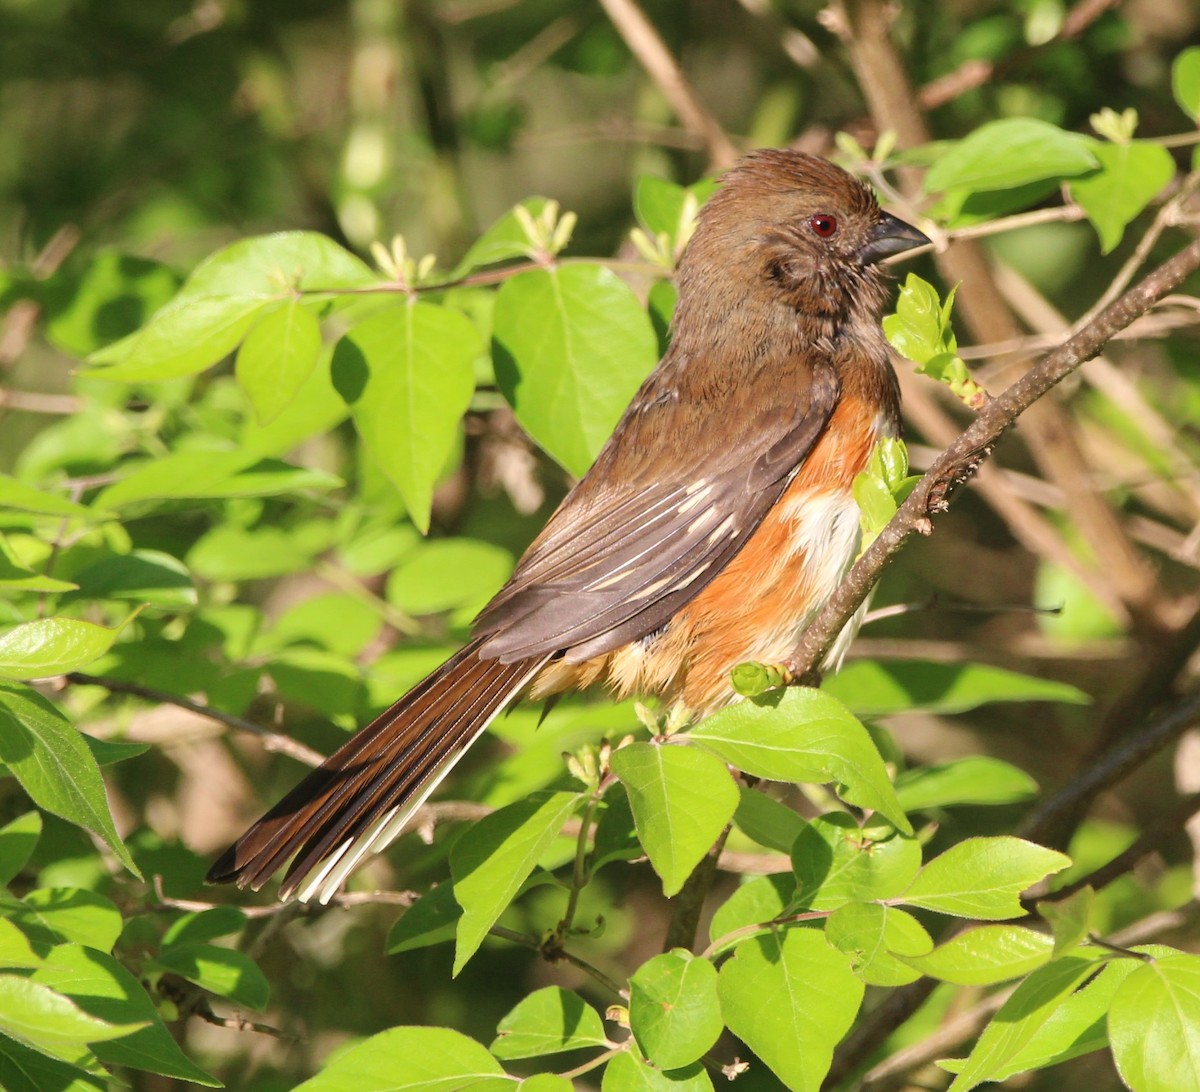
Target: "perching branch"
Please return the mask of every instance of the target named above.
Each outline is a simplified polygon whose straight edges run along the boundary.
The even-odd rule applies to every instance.
[[[803,636],[799,646],[785,664],[795,678],[810,676],[878,579],[883,569],[915,530],[928,535],[932,530],[932,516],[946,509],[954,489],[972,475],[996,443],[1024,411],[1103,348],[1113,337],[1200,268],[1200,240],[1193,241],[1102,311],[1092,321],[985,406],[970,425],[942,452],[894,517],[854,566]]]

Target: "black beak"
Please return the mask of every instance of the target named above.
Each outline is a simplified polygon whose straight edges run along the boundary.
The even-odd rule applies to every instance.
[[[863,265],[873,264],[886,257],[902,253],[913,248],[930,244],[931,240],[920,231],[890,214],[883,212],[877,222],[871,230],[869,240],[857,253]]]

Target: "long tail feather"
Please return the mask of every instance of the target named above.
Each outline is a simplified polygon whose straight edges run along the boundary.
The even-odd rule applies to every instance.
[[[207,880],[259,889],[289,858],[294,858],[281,887],[280,896],[328,901],[363,857],[387,846],[491,721],[522,691],[547,658],[526,659],[507,664],[478,656],[481,640],[470,643],[359,732],[286,795],[213,864]]]

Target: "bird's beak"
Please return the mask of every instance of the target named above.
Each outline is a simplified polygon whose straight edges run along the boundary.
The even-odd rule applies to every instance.
[[[864,265],[872,264],[888,256],[899,254],[917,247],[930,244],[931,240],[919,230],[890,214],[883,212],[871,231],[868,241],[858,252],[859,257]]]

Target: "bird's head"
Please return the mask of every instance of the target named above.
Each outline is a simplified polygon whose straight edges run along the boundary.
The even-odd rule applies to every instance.
[[[696,231],[680,265],[680,302],[691,292],[749,294],[787,304],[800,312],[835,319],[857,306],[879,308],[880,259],[930,242],[921,232],[881,209],[869,187],[837,166],[818,157],[791,150],[763,150],[747,156],[726,175],[722,186],[701,212]]]

